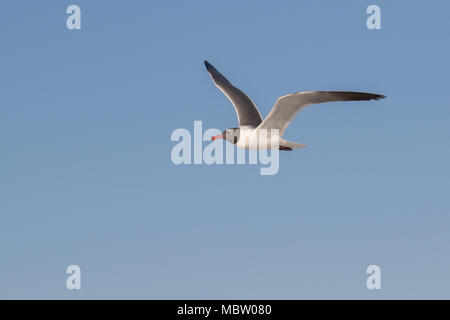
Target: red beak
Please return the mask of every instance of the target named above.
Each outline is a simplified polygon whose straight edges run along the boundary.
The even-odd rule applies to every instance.
[[[217,139],[223,139],[223,138],[222,134],[221,134],[214,136],[210,139],[213,141]]]

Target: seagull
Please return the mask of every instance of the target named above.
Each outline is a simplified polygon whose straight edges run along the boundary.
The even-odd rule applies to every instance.
[[[297,143],[288,141],[282,138],[284,131],[298,113],[310,105],[327,102],[344,101],[379,100],[385,98],[385,95],[359,92],[331,91],[321,91],[299,92],[286,95],[279,97],[271,111],[264,120],[253,101],[243,92],[231,84],[229,80],[224,76],[213,66],[206,60],[204,62],[206,68],[215,84],[233,104],[238,118],[239,127],[226,129],[220,134],[212,137],[211,140],[224,139],[236,145],[237,147],[247,149],[268,149],[277,148],[284,151],[290,151],[294,149],[306,147],[305,144]]]

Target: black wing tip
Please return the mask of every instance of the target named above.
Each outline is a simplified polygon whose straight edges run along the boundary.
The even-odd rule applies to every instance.
[[[347,91],[311,91],[313,92],[325,94],[337,94],[341,95],[346,98],[344,101],[346,100],[351,101],[372,100],[379,100],[387,98],[387,96],[379,94],[363,92]],[[299,93],[303,93],[301,92],[296,92]]]
[[[206,68],[209,72],[211,72],[215,69],[214,68],[207,60],[204,60],[204,64]]]
[[[387,97],[387,96],[379,94],[371,94],[371,95],[370,99],[373,100],[377,100],[386,99]]]
[[[352,95],[358,100],[379,100],[384,99],[387,97],[384,95],[372,93],[362,92],[348,92],[348,93],[351,97]]]
[[[387,98],[387,96],[379,94],[370,93],[364,92],[345,92],[348,93],[350,96],[354,96],[356,100],[379,100]]]

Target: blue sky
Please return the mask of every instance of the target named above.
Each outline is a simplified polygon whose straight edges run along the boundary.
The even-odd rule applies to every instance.
[[[262,298],[266,299],[353,298],[450,298],[449,168],[450,159],[448,83],[450,46],[448,40],[450,4],[445,2],[369,1],[188,1],[44,1],[5,0],[0,2],[0,36],[2,41],[0,88],[0,244],[0,298],[84,299],[109,298],[167,299],[188,298]],[[257,165],[208,165],[175,166],[170,159],[172,130],[179,128],[193,129],[194,120],[203,120],[204,129],[236,127],[236,116],[230,103],[214,86],[202,63],[206,58],[252,98],[265,116],[279,96],[297,91],[320,90],[366,91],[388,95],[386,101],[324,104],[302,111],[286,131],[285,138],[309,145],[304,149],[280,153],[280,172],[273,176],[261,176]],[[78,264],[82,271],[82,291],[68,291],[65,286],[67,265]],[[82,30],[66,29],[66,8],[73,3],[82,7]],[[382,7],[382,30],[366,29],[366,8],[373,3]],[[367,290],[365,269],[372,264],[380,265],[382,290]]]

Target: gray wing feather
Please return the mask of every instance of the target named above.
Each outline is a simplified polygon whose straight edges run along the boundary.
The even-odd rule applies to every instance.
[[[280,135],[283,135],[286,128],[298,113],[309,105],[322,103],[326,102],[347,101],[376,100],[385,98],[385,96],[377,94],[357,92],[329,91],[316,91],[312,92],[301,92],[283,96],[279,98],[269,114],[260,125],[258,128],[265,129],[276,129],[280,130]]]
[[[235,109],[237,114],[238,120],[240,126],[252,126],[256,127],[261,124],[262,118],[257,108],[250,98],[246,95],[240,90],[232,85],[219,71],[206,61],[204,61],[206,68],[210,74],[215,84],[227,97],[232,103]]]

